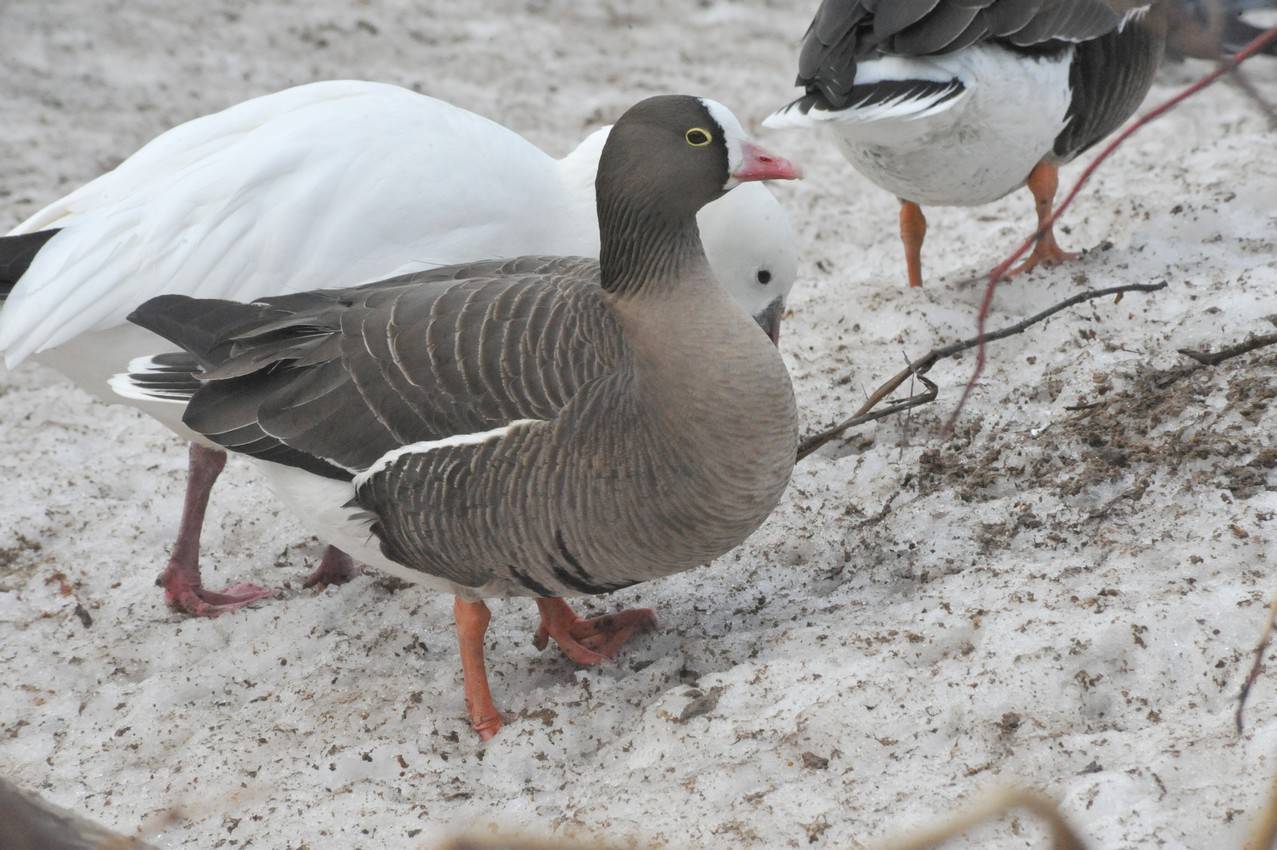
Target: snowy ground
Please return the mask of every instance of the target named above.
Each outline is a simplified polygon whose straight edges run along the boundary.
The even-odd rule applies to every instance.
[[[800,465],[783,505],[751,541],[710,567],[591,602],[596,611],[640,604],[657,608],[664,627],[607,669],[583,670],[529,645],[536,612],[528,601],[495,604],[488,651],[493,688],[510,721],[496,741],[481,747],[465,723],[448,598],[366,577],[319,593],[299,588],[320,550],[235,460],[216,489],[204,541],[209,585],[246,580],[283,587],[277,599],[213,622],[169,613],[152,583],[176,529],[186,452],[164,429],[124,408],[96,405],[52,373],[29,365],[0,378],[0,774],[126,832],[176,806],[183,814],[154,836],[161,847],[408,848],[462,829],[500,828],[675,847],[863,847],[970,803],[988,788],[1023,784],[1055,796],[1096,847],[1237,848],[1277,766],[1277,681],[1259,680],[1244,735],[1233,732],[1233,705],[1277,577],[1277,349],[1188,373],[1178,347],[1219,348],[1277,323],[1277,170],[1272,130],[1235,89],[1221,85],[1133,139],[1067,215],[1063,243],[1093,250],[1080,262],[1002,288],[990,324],[1006,324],[1088,286],[1167,280],[1168,291],[1082,306],[992,348],[989,368],[950,441],[936,436],[973,364],[971,356],[937,366],[938,403],[866,428]],[[757,2],[210,2],[5,0],[0,12],[0,227],[110,167],[167,126],[254,95],[313,79],[352,77],[404,83],[499,119],[558,155],[641,96],[674,90],[719,98],[753,126],[786,97],[812,0]],[[968,280],[994,264],[1029,229],[1030,200],[1021,193],[979,210],[930,209],[926,290],[905,289],[892,198],[861,181],[821,139],[768,133],[767,142],[807,165],[809,181],[777,188],[801,231],[803,262],[783,345],[809,427],[832,423],[910,356],[972,332],[981,288]],[[1041,847],[1041,833],[1024,818],[976,834],[966,846]],[[1253,66],[1256,85],[1277,93],[1277,62]],[[1154,98],[1204,68],[1170,68]]]

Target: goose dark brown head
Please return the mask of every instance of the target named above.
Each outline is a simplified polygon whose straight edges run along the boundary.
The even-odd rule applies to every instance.
[[[665,207],[671,215],[693,216],[702,207],[744,181],[801,178],[801,171],[787,160],[766,151],[750,140],[732,112],[715,101],[690,96],[668,95],[648,98],[627,110],[615,124],[601,155],[596,183],[598,197],[615,192],[646,195]]]
[[[731,110],[713,101],[695,97],[670,95],[649,98],[630,108],[614,125],[599,159],[596,187],[604,287],[613,291],[622,279],[663,267],[681,251],[700,251],[695,215],[703,207],[745,181],[801,178],[801,171],[786,159],[767,152],[749,139]]]

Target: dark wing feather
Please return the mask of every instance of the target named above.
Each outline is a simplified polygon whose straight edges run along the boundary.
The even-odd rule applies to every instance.
[[[57,228],[31,233],[0,237],[0,302],[5,299],[31,264],[36,255],[53,236],[60,232]]]
[[[1066,127],[1056,138],[1053,154],[1058,162],[1068,162],[1114,131],[1137,110],[1150,89],[1166,44],[1166,19],[1155,10],[1148,15],[1106,35],[1080,44],[1070,70],[1071,99]]]
[[[498,428],[518,419],[551,419],[583,383],[610,370],[622,343],[603,302],[595,261],[576,258],[524,258],[440,269],[353,288],[277,297],[248,304],[167,296],[147,302],[129,318],[186,349],[199,360],[203,384],[186,407],[185,424],[228,449],[347,480],[391,450],[408,444]]]
[[[1115,30],[1121,18],[1102,0],[882,0],[823,0],[805,36],[800,53],[797,82],[807,93],[794,104],[803,112],[813,108],[841,110],[865,98],[864,86],[856,83],[857,64],[881,56],[915,57],[950,53],[985,41],[1036,54],[1064,50],[1071,44],[1095,39]]]
[[[1026,47],[1057,41],[1078,43],[1097,38],[1117,28],[1120,18],[1104,0],[1058,0],[1043,4],[1036,15],[1021,29],[1010,36],[1009,40],[1012,45]]]
[[[911,27],[918,25],[929,15],[940,10],[940,14],[944,14],[943,7],[952,8],[958,5],[954,3],[945,3],[941,0],[892,0],[878,6],[872,17],[873,33],[877,39],[885,41]]]
[[[1045,0],[1001,0],[985,10],[983,17],[989,24],[991,36],[996,39],[1007,38],[1023,30],[1040,12]]]
[[[958,41],[982,12],[979,8],[964,7],[956,2],[945,2],[936,7],[933,13],[909,27],[894,33],[886,43],[886,52],[894,55],[909,56],[923,56],[949,52],[951,45]]]

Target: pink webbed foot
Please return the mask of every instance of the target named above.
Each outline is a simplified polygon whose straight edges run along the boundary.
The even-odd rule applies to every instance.
[[[209,590],[202,587],[198,567],[191,567],[172,561],[155,583],[164,588],[166,603],[174,609],[193,616],[213,617],[242,607],[250,603],[274,595],[272,590],[249,583],[242,583],[234,585],[221,592]]]
[[[655,628],[656,618],[652,609],[633,609],[589,619],[581,619],[564,600],[557,598],[537,598],[537,604],[541,614],[541,623],[534,636],[533,645],[543,651],[551,637],[567,657],[581,665],[599,665],[612,658],[626,642],[636,635]]]
[[[319,564],[303,583],[304,587],[309,588],[314,586],[343,585],[362,573],[362,570],[349,555],[332,546],[327,546],[324,551]]]
[[[164,588],[166,601],[172,608],[190,615],[211,617],[236,609],[272,594],[270,590],[250,584],[238,584],[222,592],[206,590],[202,585],[199,566],[200,535],[211,488],[224,467],[227,458],[224,451],[194,443],[189,448],[189,470],[180,528],[167,566],[155,583]]]

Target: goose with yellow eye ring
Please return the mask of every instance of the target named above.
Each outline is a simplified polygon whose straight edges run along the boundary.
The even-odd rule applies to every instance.
[[[159,581],[170,606],[193,615],[211,616],[236,609],[272,592],[247,583],[220,592],[203,586],[199,561],[201,528],[210,493],[227,457],[217,444],[185,427],[171,405],[113,393],[107,383],[125,360],[164,351],[160,338],[125,321],[127,314],[148,299],[166,293],[242,300],[360,283],[448,264],[531,254],[598,256],[599,242],[594,196],[596,166],[609,131],[596,131],[562,159],[554,159],[518,134],[477,114],[397,86],[361,81],[329,81],[304,85],[242,103],[165,132],[111,171],[33,215],[0,242],[0,350],[11,369],[29,356],[63,373],[81,388],[108,402],[133,404],[191,442],[188,482],[177,539]],[[796,238],[786,212],[762,184],[747,184],[701,210],[697,217],[711,268],[738,303],[776,340],[787,294],[797,274]],[[329,546],[307,584],[342,582],[354,573],[348,555]]]
[[[286,505],[320,537],[383,571],[453,593],[468,713],[474,729],[486,740],[503,724],[488,687],[482,641],[490,617],[485,598],[531,595],[540,609],[539,647],[551,640],[579,664],[599,664],[654,620],[650,610],[634,610],[590,620],[578,618],[562,597],[605,593],[708,563],[742,542],[767,518],[786,488],[796,458],[797,418],[791,382],[776,347],[717,281],[698,238],[696,212],[745,182],[799,177],[796,167],[750,142],[732,113],[715,101],[665,95],[642,101],[620,117],[602,150],[596,183],[601,258],[535,256],[446,267],[351,288],[274,297],[246,303],[168,295],[146,302],[129,319],[188,351],[186,382],[161,383],[173,371],[120,375],[116,388],[174,405],[189,429],[256,462]]]

